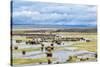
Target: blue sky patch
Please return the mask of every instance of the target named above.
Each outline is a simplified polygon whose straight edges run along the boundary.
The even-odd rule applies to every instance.
[[[21,25],[19,24],[23,25],[21,24],[25,25],[23,24],[28,25],[52,25],[50,26],[54,25],[52,26],[57,25],[55,26],[59,25],[57,26],[61,25],[62,26],[68,26],[69,24],[70,28],[72,26],[86,26],[84,25],[88,26],[88,24],[90,28],[90,26],[95,27],[96,27],[97,23],[97,16],[96,11],[97,13],[96,9],[97,9],[95,5],[81,5],[71,4],[67,4],[51,3],[39,2],[21,1],[13,1],[13,16],[12,14],[13,18],[13,25]]]

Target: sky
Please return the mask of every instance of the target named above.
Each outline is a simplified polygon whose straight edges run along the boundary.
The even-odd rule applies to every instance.
[[[97,23],[97,16],[96,11],[97,13],[97,7],[94,5],[84,5],[72,4],[68,4],[54,3],[38,2],[22,1],[13,1],[12,12],[12,17],[13,19],[12,24],[15,25],[38,25],[36,26],[40,25],[43,26],[41,25],[46,26],[67,26],[65,27],[70,26],[70,27],[75,26],[80,26],[80,27],[82,26],[86,27],[84,26],[89,27],[96,27]]]

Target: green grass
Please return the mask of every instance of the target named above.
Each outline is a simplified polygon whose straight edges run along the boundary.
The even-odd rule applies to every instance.
[[[93,52],[96,52],[97,50],[97,43],[95,42],[79,42],[81,43],[76,43],[71,46],[73,47],[77,47],[79,51],[80,50],[85,50]]]
[[[17,50],[13,49],[13,52],[20,52],[24,50],[25,51],[29,52],[36,51],[40,50],[40,47],[36,48],[30,48],[18,49]],[[66,46],[59,46],[61,47],[57,47],[53,48],[56,50],[54,51],[59,50],[66,50]]]
[[[20,52],[24,50],[25,51],[29,52],[33,51],[37,51],[41,49],[39,48],[25,48],[23,49],[19,49],[17,50],[13,49],[14,52]]]
[[[83,35],[84,38],[89,38],[96,39],[97,37],[97,35]]]
[[[38,63],[43,62],[41,63],[46,63],[47,62],[47,58],[41,58],[31,59],[19,58],[17,59],[13,59],[13,64],[27,64]],[[52,60],[55,60],[55,58],[52,58]]]

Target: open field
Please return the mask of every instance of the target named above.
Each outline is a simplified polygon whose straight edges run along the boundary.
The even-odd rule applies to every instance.
[[[53,56],[51,57],[52,63],[50,64],[63,63],[67,63],[78,62],[93,61],[97,61],[97,56],[96,58],[97,52],[97,34],[95,33],[88,33],[72,32],[51,32],[45,31],[47,32],[29,32],[25,33],[24,31],[24,33],[22,32],[17,33],[19,35],[12,35],[12,47],[13,45],[12,51],[13,49],[12,54],[13,58],[12,59],[13,61],[11,62],[15,65],[22,65],[24,64],[29,65],[44,64],[48,64],[48,58],[46,54],[48,51],[45,50],[46,47],[51,46],[51,44],[53,44],[54,50],[51,50],[51,52]],[[42,44],[44,45],[43,48],[43,50],[41,50]],[[23,50],[26,53],[24,54],[23,55]],[[23,34],[24,34],[26,35],[22,35]],[[58,43],[55,42],[57,41]],[[20,35],[20,33],[22,34]],[[34,44],[33,42],[34,40]],[[40,35],[37,35],[38,34]],[[29,43],[26,43],[27,42]],[[31,42],[33,43],[30,43]]]

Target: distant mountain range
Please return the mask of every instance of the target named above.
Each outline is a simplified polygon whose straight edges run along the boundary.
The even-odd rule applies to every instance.
[[[63,29],[62,30],[60,29],[55,31],[60,32],[89,32],[90,33],[97,32],[97,28],[70,28],[68,29]]]
[[[48,30],[60,32],[97,32],[97,28],[94,24],[94,26],[88,25],[32,25],[28,24],[30,25],[26,24],[22,25],[24,24],[18,24],[16,25],[12,25],[13,30],[16,29],[21,30],[19,29],[30,31],[43,31]]]
[[[45,25],[33,24],[13,24],[15,25],[11,25],[15,28],[25,28],[23,27],[28,28],[85,28],[83,27],[92,28],[97,26],[95,25]]]

